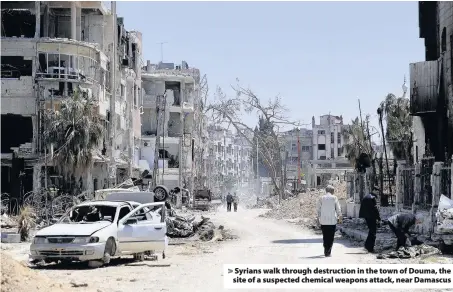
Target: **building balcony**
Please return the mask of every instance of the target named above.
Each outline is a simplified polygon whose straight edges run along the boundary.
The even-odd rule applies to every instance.
[[[39,62],[36,74],[37,80],[52,80],[76,82],[85,82],[92,83],[96,82],[109,85],[109,76],[107,69],[108,59],[106,55],[97,48],[97,46],[87,42],[77,41],[66,39],[52,39],[48,38],[39,40],[36,46]]]
[[[412,115],[421,115],[429,113],[435,113],[437,108],[438,100],[438,91],[440,76],[439,75],[442,69],[441,61],[430,61],[414,63],[410,64],[410,110]]]

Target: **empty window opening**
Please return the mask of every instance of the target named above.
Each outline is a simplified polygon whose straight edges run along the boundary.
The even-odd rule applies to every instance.
[[[36,29],[36,16],[28,9],[2,9],[1,15],[2,21],[2,25],[1,36],[5,37],[34,38]]]
[[[335,133],[331,132],[331,142],[333,145],[334,141],[334,134]]]
[[[1,118],[1,153],[12,153],[11,147],[18,147],[23,144],[33,142],[33,126],[31,117],[25,117],[21,115],[17,115],[9,114],[3,115],[2,113]]]
[[[169,120],[167,125],[168,135],[170,137],[178,137],[180,136],[182,132],[182,128],[180,118],[180,113],[170,112],[170,115]]]
[[[180,98],[181,87],[181,83],[179,82],[166,81],[165,84],[165,91],[170,90],[174,91],[173,92],[174,97],[174,101],[173,105],[175,106],[179,106],[181,105]]]
[[[325,135],[325,130],[318,130],[318,135]]]
[[[335,157],[334,152],[334,148],[331,148],[331,159],[334,159]]]
[[[22,76],[32,76],[32,60],[24,60],[24,57],[20,56],[1,56],[1,78],[11,78],[18,79]]]
[[[326,145],[324,144],[318,144],[318,150],[326,150]]]

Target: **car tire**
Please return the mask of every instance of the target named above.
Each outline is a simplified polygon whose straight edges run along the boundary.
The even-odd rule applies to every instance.
[[[165,188],[161,186],[158,186],[153,189],[154,194],[154,201],[157,202],[161,202],[166,201],[169,195],[169,193]]]
[[[110,262],[111,257],[115,255],[116,251],[116,244],[114,239],[113,238],[109,238],[106,243],[105,247],[104,256],[102,260],[103,263],[105,264],[109,264]]]
[[[88,261],[88,263],[87,263],[89,268],[98,268],[102,266],[103,264],[103,262],[102,261],[94,260],[90,260],[92,261]]]

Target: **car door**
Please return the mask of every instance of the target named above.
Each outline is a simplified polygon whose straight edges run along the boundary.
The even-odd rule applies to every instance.
[[[116,221],[118,226],[118,236],[117,234],[118,242],[118,250],[123,254],[133,254],[135,249],[133,240],[133,231],[134,231],[132,227],[128,225],[123,225],[119,222],[124,218],[130,213],[133,208],[129,207],[129,205],[124,205],[119,208]]]
[[[150,251],[160,252],[165,250],[168,244],[166,233],[167,231],[165,219],[165,214],[166,210],[164,201],[157,203],[149,203],[140,205],[119,221],[118,232],[118,238],[120,238],[120,245],[128,246],[128,251],[135,253]],[[159,208],[162,216],[147,216],[143,219],[143,213],[145,212],[150,215]],[[137,215],[140,216],[140,221],[133,217]]]

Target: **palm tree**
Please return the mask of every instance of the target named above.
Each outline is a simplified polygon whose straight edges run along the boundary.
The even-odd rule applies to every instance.
[[[389,93],[380,105],[382,111],[386,122],[386,132],[385,136],[392,151],[395,158],[410,161],[412,160],[411,150],[412,146],[412,118],[410,115],[410,104],[409,99],[402,97],[397,98],[393,93]]]
[[[93,150],[98,149],[100,143],[104,136],[104,126],[95,109],[91,100],[80,95],[78,91],[75,91],[72,97],[62,101],[60,109],[56,111],[52,110],[45,111],[44,116],[44,123],[45,127],[44,138],[44,142],[47,146],[53,144],[55,149],[53,160],[55,166],[58,172],[68,177],[80,178],[85,171],[92,166],[93,158]]]

